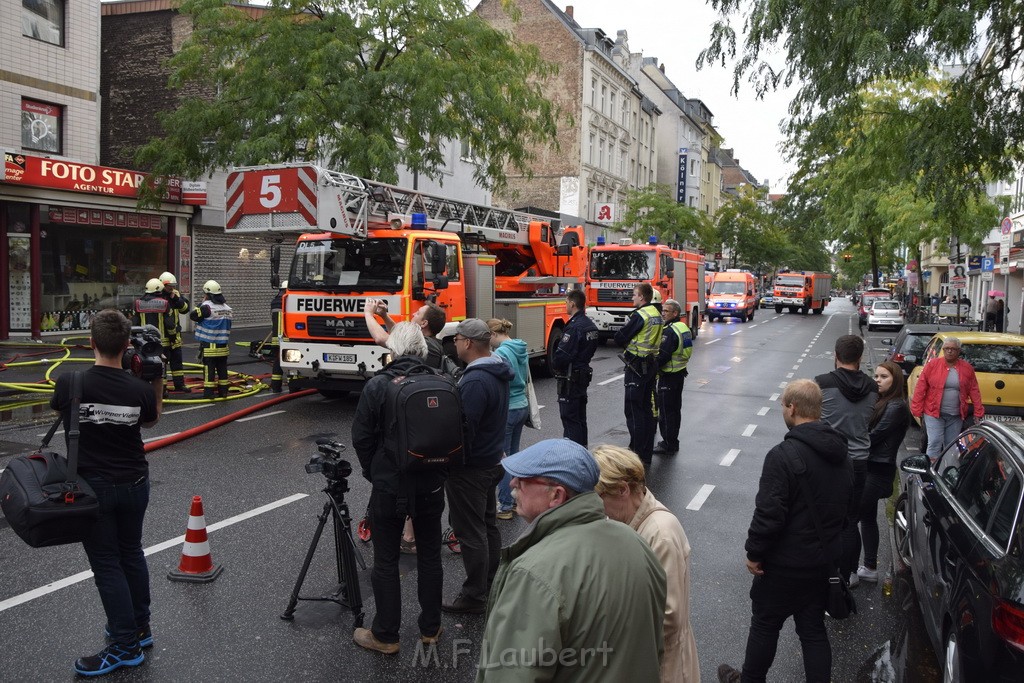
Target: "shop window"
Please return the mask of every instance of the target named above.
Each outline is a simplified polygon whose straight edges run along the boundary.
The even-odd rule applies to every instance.
[[[21,114],[22,148],[29,150],[34,150],[58,154],[62,154],[63,106],[23,98],[21,104]]]
[[[41,331],[87,330],[93,314],[102,309],[115,308],[131,317],[135,299],[143,295],[146,281],[166,270],[167,242],[165,219],[158,216],[116,211],[41,206],[41,272],[42,278]]]
[[[59,46],[64,47],[65,17],[65,0],[22,0],[22,23],[23,35],[35,39]]]

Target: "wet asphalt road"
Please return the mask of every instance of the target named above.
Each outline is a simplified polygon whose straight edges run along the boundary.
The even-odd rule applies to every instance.
[[[415,646],[415,558],[402,557],[405,621],[401,652],[392,658],[366,652],[351,644],[352,613],[332,603],[300,603],[291,623],[280,619],[324,502],[322,477],[303,472],[318,437],[331,436],[348,443],[356,398],[327,400],[315,395],[289,401],[150,455],[153,489],[143,544],[152,548],[183,534],[191,495],[203,495],[207,522],[225,524],[210,534],[214,561],[226,567],[218,581],[204,585],[170,583],[164,576],[178,562],[180,545],[172,544],[149,555],[153,592],[153,627],[156,643],[143,667],[115,672],[108,680],[224,680],[469,681],[474,674],[483,617],[444,617],[445,634],[435,655],[426,657]],[[760,310],[752,321],[705,324],[697,338],[684,395],[684,447],[675,458],[656,458],[648,483],[658,498],[678,515],[692,545],[691,613],[704,680],[715,680],[718,663],[741,665],[749,616],[749,575],[744,568],[742,551],[763,456],[785,433],[777,398],[787,381],[830,371],[834,339],[857,329],[855,311],[847,300],[837,300],[819,317]],[[0,681],[71,680],[73,658],[100,650],[104,619],[83,552],[75,546],[34,550],[27,548],[0,521],[0,634]],[[880,585],[862,584],[856,590],[859,613],[845,622],[829,621],[834,681],[938,681],[936,660],[920,624],[909,575],[896,574],[894,596],[884,597]],[[611,346],[598,349],[588,415],[592,444],[628,442],[622,411],[621,364]],[[202,408],[168,405],[164,419],[143,437],[155,437],[182,431],[268,397],[260,396]],[[791,681],[804,679],[799,644],[790,623],[783,631],[770,680]],[[304,593],[325,595],[334,589],[333,547],[327,536],[316,553]],[[539,401],[545,405],[543,430],[525,430],[523,444],[561,435],[552,380],[536,379]],[[12,453],[32,447],[44,429],[33,427],[0,431],[0,468]],[[463,578],[460,557],[443,549],[446,595],[454,595]],[[354,476],[347,499],[357,521],[368,501],[369,484]],[[870,332],[864,370],[869,372],[885,351],[880,339],[894,334]],[[358,573],[368,620],[374,612],[367,572]],[[506,542],[515,538],[525,524],[499,521]],[[888,536],[882,535],[880,567],[892,562]],[[371,546],[356,541],[368,564],[372,562]],[[917,432],[912,428],[906,445],[916,448]],[[253,363],[252,374],[267,370]]]

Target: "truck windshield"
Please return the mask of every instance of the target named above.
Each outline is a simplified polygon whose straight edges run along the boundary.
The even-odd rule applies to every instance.
[[[745,283],[741,281],[722,281],[716,279],[712,285],[711,294],[738,294],[742,295],[746,292],[745,287]]]
[[[358,240],[354,239],[341,239],[301,242],[297,245],[289,278],[289,287],[325,290],[340,292],[364,292],[369,290],[385,292],[397,292],[403,288],[407,240],[399,238]]]
[[[652,280],[655,276],[655,255],[653,251],[593,251],[591,255],[590,270],[591,278],[595,280]]]
[[[803,287],[804,283],[804,276],[779,276],[774,283],[779,286],[788,286]]]

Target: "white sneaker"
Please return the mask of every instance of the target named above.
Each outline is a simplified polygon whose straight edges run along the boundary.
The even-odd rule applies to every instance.
[[[860,566],[858,569],[856,574],[859,578],[869,582],[878,582],[878,571],[870,569],[864,566]]]
[[[858,585],[860,580],[856,571],[850,574],[848,582],[849,587],[854,587]]]

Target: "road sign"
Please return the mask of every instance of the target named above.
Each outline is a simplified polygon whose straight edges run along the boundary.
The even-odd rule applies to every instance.
[[[1000,264],[1000,274],[1004,275],[1008,275],[1010,271],[1009,263],[1005,262]]]
[[[1000,240],[999,255],[1000,261],[1004,263],[1008,261],[1013,237],[1012,232],[1004,231]]]
[[[1009,234],[1012,230],[1013,222],[1009,217],[1004,217],[1000,225],[1002,234]]]
[[[993,281],[994,277],[994,273],[990,270],[991,271],[983,271],[981,278],[983,282],[989,282]]]
[[[981,272],[993,272],[995,264],[995,259],[991,257],[983,257],[981,260]]]

